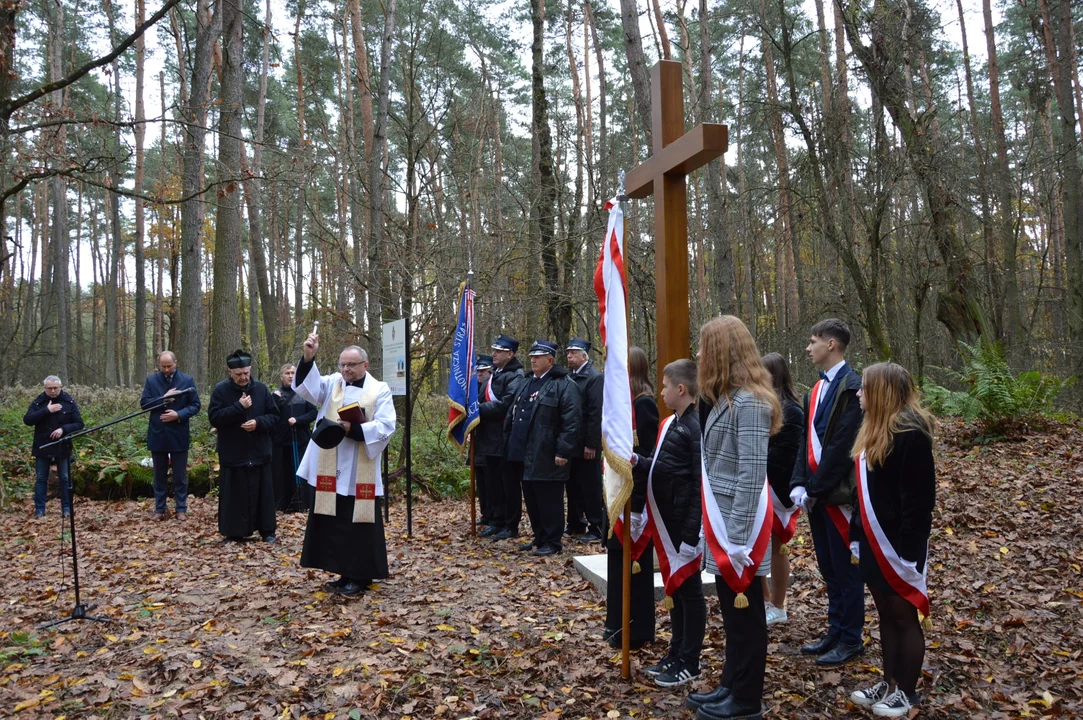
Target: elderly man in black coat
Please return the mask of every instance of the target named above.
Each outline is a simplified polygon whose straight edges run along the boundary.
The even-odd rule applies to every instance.
[[[490,515],[488,526],[480,535],[499,540],[517,537],[522,510],[521,474],[508,477],[504,465],[505,452],[504,431],[505,419],[517,391],[526,378],[523,367],[515,355],[520,343],[508,335],[500,334],[491,346],[493,370],[486,384],[479,388],[479,410],[480,422],[475,434],[477,444],[476,453],[484,459],[486,490],[489,497]]]
[[[159,398],[177,395],[160,408],[151,411],[148,425],[147,446],[152,456],[154,477],[155,517],[163,521],[167,519],[167,499],[170,487],[168,475],[171,467],[172,473],[176,520],[187,520],[187,459],[190,442],[189,420],[199,412],[201,405],[193,378],[179,370],[175,355],[167,350],[160,353],[158,361],[159,371],[147,377],[139,404],[144,408],[160,405]]]
[[[518,546],[521,551],[533,550],[534,555],[545,556],[561,552],[564,514],[563,496],[570,469],[569,460],[577,448],[579,440],[580,406],[579,390],[575,384],[567,380],[567,371],[555,363],[558,348],[556,344],[545,340],[536,340],[530,351],[532,376],[521,384],[510,409],[510,416],[505,424],[505,437],[507,472],[522,478],[523,493],[534,536],[533,540]]]
[[[588,524],[587,532],[578,539],[585,542],[600,542],[607,533],[607,516],[605,508],[601,463],[601,422],[604,376],[591,362],[589,356],[591,344],[582,338],[573,338],[566,347],[566,357],[570,371],[569,375],[580,391],[582,417],[581,428],[581,445],[571,460],[570,479],[567,486],[569,502],[568,523],[569,531],[575,531],[580,521],[579,512],[585,516]]]
[[[70,514],[70,469],[73,444],[67,440],[46,447],[42,447],[82,429],[84,425],[79,409],[73,398],[62,389],[62,382],[56,375],[50,375],[43,381],[44,391],[32,401],[23,419],[25,424],[34,428],[32,453],[35,458],[36,478],[34,496],[36,518],[42,518],[45,514],[49,468],[55,464],[61,488],[62,512],[65,517]]]
[[[251,357],[246,351],[237,350],[227,358],[230,378],[217,383],[211,395],[208,412],[210,424],[217,429],[217,449],[220,463],[218,524],[220,533],[228,540],[241,540],[257,530],[265,542],[276,542],[276,522],[273,487],[270,463],[272,454],[272,434],[279,417],[278,405],[264,384],[251,379]]]

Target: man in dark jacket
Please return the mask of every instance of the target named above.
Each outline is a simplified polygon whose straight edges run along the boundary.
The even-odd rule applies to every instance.
[[[276,523],[273,488],[270,463],[272,454],[272,434],[279,417],[278,407],[266,386],[251,378],[251,355],[238,349],[226,359],[231,379],[218,382],[211,395],[208,412],[209,421],[217,431],[217,449],[219,457],[219,507],[218,520],[219,532],[229,540],[241,540],[257,530],[265,542],[276,542]]]
[[[545,556],[560,552],[564,515],[563,501],[564,485],[569,479],[569,460],[578,447],[580,415],[579,391],[575,384],[567,381],[567,370],[555,364],[558,346],[550,341],[536,340],[529,351],[533,375],[522,383],[511,405],[509,421],[505,423],[505,438],[507,471],[522,478],[523,493],[534,536],[533,540],[518,546],[521,551],[534,550],[535,555]]]
[[[848,327],[838,319],[826,319],[812,327],[807,351],[812,361],[820,370],[820,379],[805,398],[806,429],[793,471],[790,498],[807,511],[818,565],[828,590],[828,634],[821,639],[802,647],[801,653],[816,655],[818,665],[839,665],[863,653],[864,589],[858,566],[850,562],[849,533],[850,497],[839,503],[838,489],[847,486],[854,466],[850,454],[863,417],[857,393],[861,385],[861,375],[849,367],[843,356],[851,337]]]
[[[168,475],[171,466],[176,520],[187,520],[187,456],[190,445],[189,420],[199,412],[201,405],[193,378],[179,371],[175,355],[166,349],[158,357],[159,372],[147,376],[139,405],[144,408],[161,404],[159,398],[178,395],[163,406],[150,412],[146,445],[152,456],[154,476],[153,486],[155,501],[155,513],[158,520],[167,520],[167,499],[170,488]]]
[[[70,514],[70,469],[72,453],[72,443],[66,440],[42,449],[42,445],[47,445],[82,429],[84,425],[78,406],[70,395],[62,390],[62,382],[56,375],[50,375],[43,381],[44,391],[32,401],[23,419],[25,424],[34,428],[32,451],[35,461],[36,478],[34,496],[36,518],[45,517],[49,468],[55,464],[61,490],[62,512],[65,517]]]
[[[525,377],[523,367],[515,356],[520,342],[505,334],[500,334],[492,345],[492,372],[485,386],[479,388],[479,408],[480,422],[475,434],[477,445],[476,454],[484,458],[486,485],[491,511],[490,524],[480,535],[498,540],[517,537],[522,514],[521,473],[508,476],[504,462],[505,454],[504,431],[505,420],[512,402]]]
[[[316,419],[319,409],[296,393],[292,386],[296,368],[294,364],[288,363],[280,368],[280,387],[272,393],[277,405],[280,417],[274,428],[272,455],[272,476],[277,510],[290,512],[307,510],[311,504],[308,482],[298,482],[296,470],[309,442],[311,425]]]
[[[566,357],[570,371],[570,378],[577,386],[580,392],[582,418],[581,429],[581,446],[571,460],[570,480],[567,486],[569,503],[567,524],[571,531],[580,523],[579,512],[585,515],[588,524],[587,533],[579,537],[582,542],[600,542],[607,533],[601,465],[601,421],[604,375],[593,366],[589,358],[591,343],[580,338],[572,338],[566,349]]]

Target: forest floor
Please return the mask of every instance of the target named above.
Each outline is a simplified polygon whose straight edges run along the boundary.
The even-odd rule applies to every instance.
[[[637,670],[664,654],[670,623],[658,605],[658,641],[633,655],[634,681],[619,680],[619,656],[597,637],[605,613],[601,596],[573,570],[572,549],[545,560],[518,554],[511,544],[469,539],[469,504],[421,502],[414,507],[414,536],[406,538],[403,504],[393,504],[387,535],[393,576],[354,600],[328,595],[320,588],[327,575],[298,567],[304,517],[280,515],[279,544],[223,544],[216,531],[214,501],[195,499],[188,524],[153,522],[150,501],[77,502],[83,598],[113,623],[72,622],[54,631],[36,630],[37,624],[66,615],[73,605],[70,563],[55,500],[45,521],[30,520],[31,506],[25,499],[0,517],[0,716],[82,717],[595,718],[692,718],[681,706],[688,688],[661,690]],[[973,448],[941,443],[930,579],[935,627],[928,635],[920,718],[1082,717],[1083,699],[1083,448],[1083,432],[1062,426],[1015,441]],[[860,661],[840,669],[819,669],[797,650],[825,627],[825,598],[802,519],[795,546],[789,622],[771,628],[765,706],[772,718],[857,718],[867,715],[846,700],[851,689],[874,682],[879,661],[878,628],[871,600],[867,601],[867,652]],[[711,688],[719,676],[723,643],[716,599],[711,597],[703,674],[694,688]],[[947,424],[942,435],[949,438],[961,428]]]

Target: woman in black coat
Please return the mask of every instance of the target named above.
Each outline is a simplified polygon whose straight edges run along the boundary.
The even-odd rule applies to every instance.
[[[318,409],[295,392],[292,387],[295,365],[288,363],[280,369],[280,387],[272,393],[279,411],[279,421],[274,425],[272,453],[272,478],[274,486],[275,504],[278,510],[287,512],[306,511],[311,503],[309,484],[296,478],[296,468],[307,447],[310,436],[310,427],[317,417]]]
[[[774,388],[782,405],[783,425],[779,432],[769,439],[767,472],[768,480],[774,493],[773,502],[779,502],[787,510],[792,508],[793,504],[789,497],[791,479],[797,455],[800,451],[806,420],[804,410],[795,391],[787,361],[779,353],[771,353],[763,357],[763,363],[771,375]],[[765,596],[769,598],[766,604],[766,621],[768,625],[787,621],[788,617],[785,604],[790,575],[790,565],[788,556],[783,549],[785,545],[777,532],[773,532],[771,550],[771,569],[770,580],[763,578]]]
[[[851,545],[859,559],[861,577],[873,596],[879,616],[883,663],[883,680],[868,688],[852,692],[851,701],[871,708],[874,715],[885,717],[906,717],[918,703],[916,688],[924,659],[924,637],[920,614],[929,612],[925,575],[935,498],[936,478],[933,442],[934,418],[920,406],[918,392],[908,371],[894,363],[878,363],[865,369],[858,397],[865,415],[853,448],[858,474],[858,502],[852,515],[850,533]]]
[[[634,453],[647,459],[653,455],[659,426],[659,413],[653,385],[649,376],[649,362],[642,348],[632,346],[629,352],[629,374],[636,428]],[[654,592],[654,561],[653,544],[649,543],[638,559],[640,572],[632,575],[631,586],[630,646],[633,650],[655,640]],[[623,547],[615,531],[607,540],[607,601],[605,627],[601,636],[614,648],[621,648],[620,630],[622,626],[623,578]],[[646,479],[635,479],[631,503],[632,514],[645,518]]]

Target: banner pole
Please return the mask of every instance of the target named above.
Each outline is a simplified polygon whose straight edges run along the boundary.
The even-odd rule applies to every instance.
[[[627,680],[631,680],[630,643],[631,585],[631,505],[629,499],[625,504],[623,511],[622,545],[623,549],[622,566],[622,661],[621,678]]]
[[[477,535],[476,512],[476,475],[475,456],[476,448],[475,439],[476,431],[470,433],[470,450],[469,454],[470,484],[470,521],[471,535],[475,540]]]

